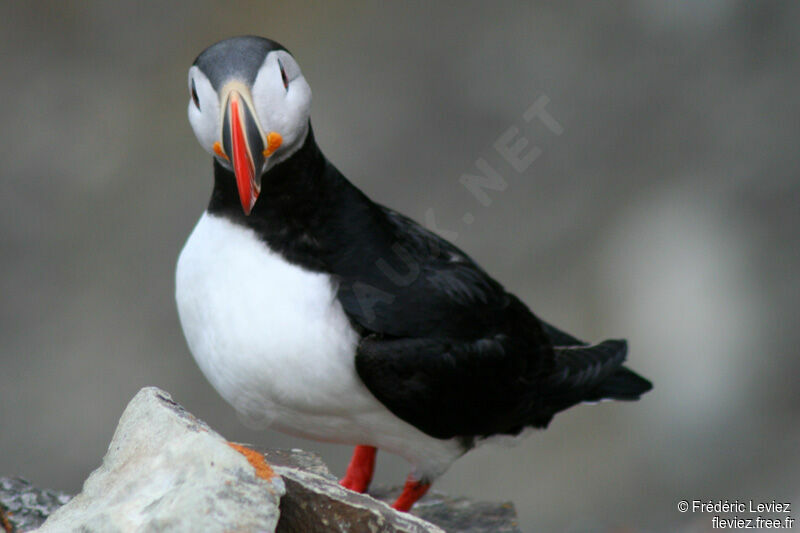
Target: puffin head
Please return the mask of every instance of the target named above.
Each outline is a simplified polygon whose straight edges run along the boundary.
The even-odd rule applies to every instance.
[[[234,173],[243,210],[248,216],[260,192],[262,176],[272,167],[289,157],[302,146],[308,133],[311,98],[311,90],[292,55],[281,45],[268,39],[252,36],[244,36],[223,40],[209,47],[197,57],[189,71],[189,92],[188,117],[196,136],[203,148],[215,157],[221,165]]]

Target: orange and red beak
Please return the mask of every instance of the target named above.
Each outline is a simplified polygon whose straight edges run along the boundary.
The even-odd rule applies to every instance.
[[[227,159],[232,163],[242,207],[245,215],[249,215],[260,193],[261,181],[261,175],[266,157],[263,136],[252,108],[238,90],[231,89],[226,100],[222,128],[222,154],[217,153]]]

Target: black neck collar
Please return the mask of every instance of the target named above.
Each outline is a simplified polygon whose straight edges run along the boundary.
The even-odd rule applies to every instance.
[[[328,162],[317,146],[309,123],[309,130],[303,146],[289,158],[272,168],[262,176],[260,195],[249,216],[244,215],[240,202],[234,173],[214,161],[214,187],[207,211],[212,214],[225,217],[235,223],[251,229],[274,251],[280,253],[286,259],[310,270],[331,272],[343,249],[357,245],[361,237],[358,230],[378,223],[377,207],[343,177],[335,167]]]

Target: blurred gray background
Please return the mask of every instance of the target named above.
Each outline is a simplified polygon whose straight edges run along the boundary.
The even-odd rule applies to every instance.
[[[678,499],[775,499],[800,505],[800,416],[798,300],[800,296],[800,207],[799,3],[790,2],[628,0],[612,2],[447,3],[261,2],[122,3],[114,2],[4,2],[0,11],[2,138],[0,144],[0,475],[24,475],[40,485],[74,492],[99,463],[125,405],[140,387],[156,384],[231,440],[319,451],[340,475],[351,450],[247,429],[204,379],[184,344],[173,300],[175,259],[211,194],[211,158],[200,149],[186,120],[188,66],[204,47],[227,36],[250,33],[273,37],[293,51],[314,91],[313,120],[318,142],[331,160],[366,194],[423,222],[428,214],[466,251],[542,316],[583,338],[628,337],[630,366],[653,380],[656,388],[639,403],[577,407],[513,448],[487,447],[466,455],[436,484],[438,489],[488,500],[513,500],[525,531],[707,531],[712,517],[676,511]],[[492,147],[497,137],[514,125],[542,154],[521,174],[512,169]],[[475,160],[485,158],[509,184],[485,207],[458,182],[463,173],[476,173]],[[555,136],[537,120],[526,124],[521,115],[542,94],[564,133]],[[402,460],[379,454],[377,483],[400,483],[407,470]]]

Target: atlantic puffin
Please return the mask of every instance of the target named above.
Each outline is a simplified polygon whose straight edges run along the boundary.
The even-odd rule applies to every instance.
[[[200,145],[213,157],[214,183],[210,200],[179,256],[176,272],[176,300],[180,321],[189,348],[202,372],[223,398],[245,416],[295,436],[356,446],[341,485],[365,493],[372,478],[377,448],[398,455],[410,462],[412,468],[394,508],[407,512],[454,460],[495,436],[515,436],[530,428],[546,428],[555,414],[577,404],[607,399],[635,400],[652,387],[650,382],[623,366],[627,351],[626,340],[607,340],[592,346],[542,321],[460,249],[400,213],[371,201],[329,162],[316,144],[310,120],[311,90],[293,56],[279,43],[253,35],[224,39],[201,52],[189,70],[188,118]]]

